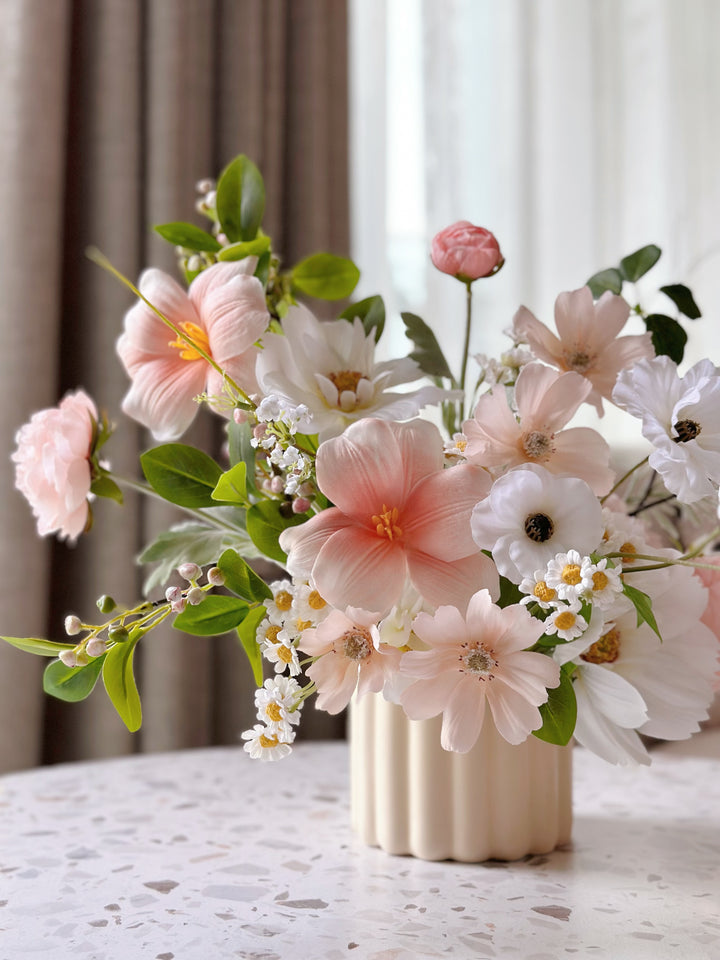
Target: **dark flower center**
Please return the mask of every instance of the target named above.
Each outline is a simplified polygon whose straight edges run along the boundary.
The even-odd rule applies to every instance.
[[[552,537],[554,530],[554,525],[552,519],[543,513],[537,513],[526,518],[524,528],[526,534],[532,541],[540,543],[545,542]]]
[[[345,632],[340,639],[341,649],[345,656],[350,660],[359,661],[366,659],[371,653],[373,649],[373,645],[372,638],[368,630],[358,626]]]
[[[676,432],[677,436],[673,438],[676,443],[689,441],[696,438],[701,433],[701,426],[695,421],[688,419],[684,419],[675,423],[673,428]]]

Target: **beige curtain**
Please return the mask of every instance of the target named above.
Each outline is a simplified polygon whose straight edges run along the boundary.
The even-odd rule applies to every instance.
[[[83,386],[115,420],[127,383],[113,350],[130,299],[124,289],[85,258],[84,249],[93,243],[130,277],[149,264],[175,270],[173,251],[150,231],[153,223],[194,218],[194,182],[217,172],[237,152],[249,154],[263,169],[269,196],[265,227],[288,262],[319,249],[348,252],[346,4],[339,0],[0,0],[0,246],[0,392],[0,550],[0,630],[4,635],[62,637],[63,617],[71,611],[92,620],[97,596],[108,592],[121,601],[138,598],[141,578],[132,561],[140,548],[173,515],[127,497],[124,509],[106,500],[98,505],[94,530],[73,548],[38,539],[26,504],[15,490],[9,457],[17,427],[36,409],[55,404],[67,390]],[[44,661],[0,645],[0,770],[11,770],[38,763],[233,741],[252,720],[252,684],[241,653],[230,637],[207,640],[168,633],[148,638],[138,669],[145,714],[141,734],[130,736],[99,689],[83,704],[69,706],[44,697],[40,689]],[[115,469],[133,475],[147,436],[123,419],[107,450]],[[329,721],[310,707],[303,725],[307,736],[341,734],[342,720]],[[209,417],[196,424],[192,440],[218,446],[218,425]]]

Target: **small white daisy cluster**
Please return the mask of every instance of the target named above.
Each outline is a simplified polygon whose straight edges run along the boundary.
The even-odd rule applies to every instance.
[[[269,492],[293,497],[293,512],[304,513],[310,508],[309,498],[315,491],[312,481],[313,469],[313,458],[299,450],[293,439],[298,431],[304,431],[310,428],[309,411],[305,404],[292,405],[276,395],[264,397],[254,413],[258,422],[253,430],[252,446],[265,453],[266,462],[271,467],[272,475],[265,478],[263,485]]]
[[[544,568],[536,570],[532,577],[524,577],[518,588],[526,595],[520,602],[524,605],[536,604],[541,610],[551,611],[545,620],[546,635],[554,635],[566,642],[574,640],[585,633],[591,625],[587,618],[591,608],[594,613],[593,625],[603,626],[604,614],[595,612],[609,610],[623,589],[619,572],[606,557],[594,559],[572,550],[557,553]]]
[[[282,759],[291,752],[296,733],[294,727],[299,723],[302,704],[302,689],[294,677],[278,676],[266,680],[263,686],[256,690],[255,701],[259,723],[242,733],[241,738],[246,741],[244,749],[252,759],[271,761]]]
[[[522,367],[531,362],[534,358],[529,350],[520,346],[515,346],[501,354],[499,359],[493,358],[481,353],[475,355],[474,358],[480,368],[478,383],[483,384],[491,388],[496,385],[510,386],[514,384]]]

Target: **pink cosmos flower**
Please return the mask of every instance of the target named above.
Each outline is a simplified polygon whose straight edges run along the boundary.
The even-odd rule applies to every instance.
[[[592,385],[588,380],[573,372],[560,373],[539,363],[531,363],[521,370],[516,381],[515,396],[519,420],[508,405],[505,388],[500,387],[482,396],[477,403],[473,419],[465,422],[462,429],[468,442],[464,452],[467,460],[489,467],[513,467],[525,463],[538,463],[556,475],[578,477],[586,481],[598,496],[608,492],[614,480],[614,473],[609,467],[610,448],[598,432],[585,426],[562,430],[592,390]]]
[[[469,530],[472,507],[487,494],[491,483],[489,474],[477,466],[465,464],[443,470],[443,443],[437,428],[421,419],[402,424],[370,418],[353,423],[344,434],[320,444],[316,464],[318,486],[335,506],[282,533],[279,542],[288,555],[287,569],[295,578],[312,579],[321,595],[335,607],[356,606],[385,613],[400,600],[407,579],[433,607],[445,601],[463,608],[477,588],[488,587],[496,596],[499,586],[495,565],[476,548]]]
[[[158,269],[148,269],[142,275],[138,285],[141,292],[152,304],[203,349],[246,393],[257,391],[254,369],[258,351],[254,344],[266,328],[269,320],[262,283],[248,274],[253,260],[214,264],[199,274],[185,291],[169,275]],[[189,427],[199,407],[194,399],[200,392],[219,397],[223,392],[223,378],[202,356],[179,337],[141,300],[126,313],[124,332],[117,342],[117,352],[133,383],[121,406],[126,414],[150,429],[157,440],[176,439]]]
[[[440,606],[433,616],[421,612],[415,620],[414,631],[431,649],[424,651],[409,651],[401,659],[401,672],[419,679],[401,694],[401,703],[410,719],[422,721],[443,712],[441,743],[444,749],[464,753],[471,749],[481,731],[487,701],[498,732],[510,743],[518,744],[543,723],[538,706],[547,701],[549,688],[556,687],[560,679],[559,668],[549,656],[524,650],[543,635],[544,623],[531,616],[523,606],[496,607],[487,590],[481,590],[471,598],[465,618],[455,607]]]
[[[37,520],[38,533],[42,536],[57,532],[60,539],[76,539],[87,525],[89,509],[87,500],[91,484],[91,470],[90,459],[98,414],[94,403],[83,390],[65,395],[59,406],[34,413],[29,422],[20,428],[16,435],[17,448],[11,456],[16,466],[16,486],[27,499]]]
[[[578,290],[560,294],[555,303],[555,323],[560,337],[556,336],[525,307],[521,307],[514,317],[513,329],[516,339],[528,342],[536,357],[563,371],[575,371],[588,379],[592,388],[586,400],[596,406],[599,416],[603,414],[602,397],[610,399],[618,373],[639,360],[655,356],[650,333],[618,337],[629,316],[629,306],[623,298],[606,291],[595,304],[590,289],[584,286]]]
[[[377,614],[355,608],[348,608],[344,611],[334,609],[319,626],[303,631],[299,646],[302,651],[318,659],[305,672],[315,682],[318,693],[316,703],[317,708],[334,715],[346,707],[357,687],[358,698],[369,692],[379,693],[387,681],[398,671],[401,654],[399,650],[387,644],[381,644],[376,624]]]

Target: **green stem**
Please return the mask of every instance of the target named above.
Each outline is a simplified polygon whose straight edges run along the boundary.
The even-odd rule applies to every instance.
[[[459,388],[464,394],[470,343],[472,323],[472,281],[467,281],[466,286],[466,319],[461,371]],[[464,396],[460,401],[460,422],[464,421],[465,415]]]
[[[633,473],[647,462],[649,458],[649,455],[636,464],[625,473],[615,484],[608,493],[599,500],[602,505]]]
[[[146,496],[156,499],[166,504],[171,503],[159,494],[148,485],[108,471],[108,475],[120,485],[127,487],[141,493]],[[216,527],[237,533],[238,528],[214,515],[195,508],[172,504],[185,512],[206,523]]]

